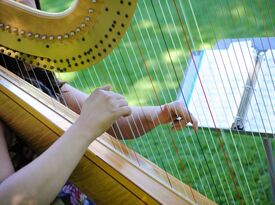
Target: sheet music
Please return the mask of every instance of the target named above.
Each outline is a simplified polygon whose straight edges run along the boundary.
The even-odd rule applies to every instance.
[[[238,112],[240,108],[242,99],[245,97],[245,89],[248,89],[247,84],[256,67],[256,60],[258,53],[252,46],[252,42],[249,41],[233,42],[228,49],[221,50],[215,49],[202,51],[199,59],[195,66],[191,61],[189,67],[193,70],[197,68],[199,73],[195,78],[186,80],[183,86],[184,90],[184,95],[188,102],[189,110],[198,118],[200,126],[211,127],[215,127],[214,122],[217,128],[229,129],[232,125],[238,116]],[[275,75],[274,50],[268,50],[263,57],[257,72],[257,77],[254,83],[254,90],[251,90],[251,98],[247,101],[245,110],[247,110],[243,120],[245,131],[274,133],[275,128],[274,126],[275,116],[274,112],[275,106],[275,97],[274,86]],[[190,88],[193,83],[193,88],[186,93],[186,82]],[[179,94],[179,100],[183,98]],[[188,75],[184,77],[188,78]]]
[[[200,126],[214,127],[214,121],[218,128],[230,128],[235,119],[245,86],[246,80],[248,76],[248,70],[251,70],[255,64],[255,51],[251,46],[251,42],[244,42],[240,43],[232,43],[228,50],[205,50],[199,64],[199,76],[201,80],[200,84],[198,77],[196,80],[191,100],[190,99],[189,107],[190,111],[194,113],[199,118]],[[214,118],[211,117],[210,109]],[[207,100],[209,104],[209,108],[207,104]],[[206,99],[204,93],[205,91]]]

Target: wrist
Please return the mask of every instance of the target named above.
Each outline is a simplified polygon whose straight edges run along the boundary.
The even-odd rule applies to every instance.
[[[156,106],[156,109],[154,113],[153,119],[153,123],[157,126],[163,124],[167,123],[166,122],[165,111],[164,113],[165,107],[167,105],[163,105],[159,106]]]
[[[83,140],[89,144],[96,139],[96,136],[94,136],[94,133],[89,130],[91,129],[86,129],[83,125],[82,127],[82,123],[78,120],[69,128],[71,133],[73,133],[79,140]]]

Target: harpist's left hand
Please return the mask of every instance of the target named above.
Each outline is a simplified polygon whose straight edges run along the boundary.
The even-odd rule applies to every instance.
[[[185,106],[183,101],[175,101],[168,104],[163,105],[162,108],[162,112],[160,117],[162,125],[163,124],[172,123],[172,130],[178,130],[183,128],[189,123],[191,123],[194,130],[197,131],[198,127],[198,122],[191,112],[189,112]]]

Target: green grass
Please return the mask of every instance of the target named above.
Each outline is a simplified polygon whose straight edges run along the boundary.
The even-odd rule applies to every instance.
[[[208,197],[222,204],[239,204],[234,186],[216,132],[204,129],[200,129],[197,137],[190,128],[177,132],[173,132],[171,137],[166,125],[158,128],[142,137],[136,140],[124,142],[129,146],[176,177],[187,183]],[[139,1],[138,8],[132,21],[132,25],[140,46],[160,103],[165,103],[176,99],[176,95],[190,54],[175,8],[171,1],[159,1],[153,0],[157,18],[154,13],[153,8],[149,1]],[[191,50],[199,50],[211,48],[220,40],[226,38],[237,38],[275,36],[275,4],[273,0],[192,0],[192,7],[186,0],[179,3],[181,18],[188,18],[188,25],[184,22]],[[103,62],[88,69],[75,73],[64,74],[60,77],[82,90],[89,93],[96,87],[109,83],[113,86],[114,90],[123,94],[132,105],[158,105],[158,101],[138,50],[138,46],[134,41],[133,33],[129,30],[117,47]],[[224,132],[220,131],[221,137],[230,167],[233,171],[237,185],[243,204],[271,204],[270,185],[265,154],[261,138],[247,134]],[[55,12],[66,9],[71,1],[41,0],[44,9]],[[181,170],[179,161],[176,156],[170,137],[174,139],[177,146],[186,171],[187,179]],[[158,19],[161,25],[161,31],[156,20]],[[165,42],[162,37],[162,31],[165,38]],[[211,170],[212,178],[209,170],[207,164]],[[169,57],[166,42],[171,58]],[[196,18],[192,15],[192,9]]]

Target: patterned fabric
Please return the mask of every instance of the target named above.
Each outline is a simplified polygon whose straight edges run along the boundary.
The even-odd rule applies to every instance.
[[[81,193],[79,189],[74,185],[68,182],[63,187],[61,191],[54,202],[53,201],[52,205],[95,205],[95,203],[89,199],[88,198],[85,194]]]

